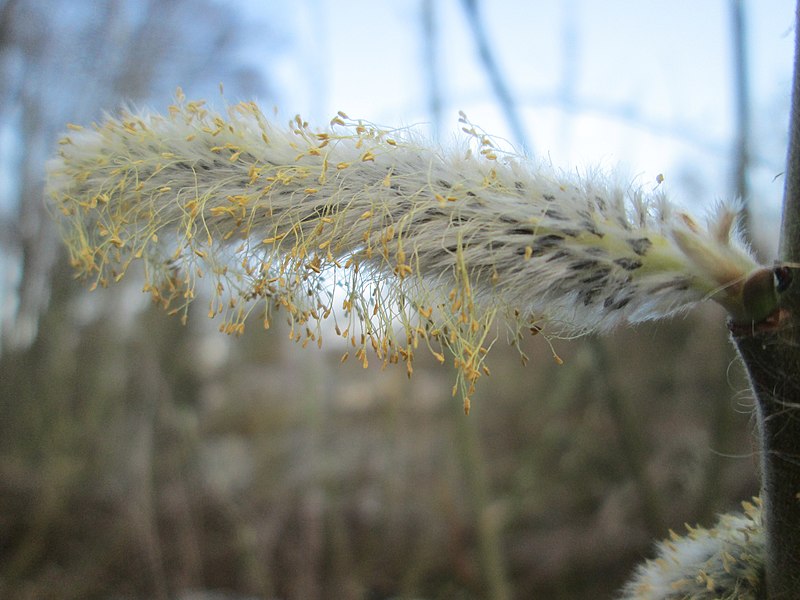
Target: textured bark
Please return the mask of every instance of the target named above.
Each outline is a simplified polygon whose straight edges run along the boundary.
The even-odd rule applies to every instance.
[[[800,370],[800,323],[795,316],[800,306],[795,305],[792,310],[783,307],[779,323],[774,326],[735,337],[737,345],[748,370],[755,395],[761,449],[762,491],[767,551],[765,562],[768,594],[770,600],[800,598],[800,379],[796,378]]]

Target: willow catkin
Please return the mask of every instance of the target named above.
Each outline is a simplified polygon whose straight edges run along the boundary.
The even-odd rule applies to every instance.
[[[687,526],[688,534],[682,537],[671,531],[671,537],[658,545],[656,558],[648,561],[639,566],[634,576],[624,589],[621,600],[756,600],[763,597],[765,588],[764,573],[765,543],[760,500],[755,499],[753,503],[743,502],[744,513],[723,514],[712,529]]]
[[[705,225],[671,205],[660,189],[648,192],[597,173],[573,174],[497,150],[490,139],[462,118],[470,147],[448,150],[422,145],[411,132],[386,130],[339,114],[325,131],[312,130],[299,116],[284,128],[269,121],[253,103],[236,104],[220,115],[180,96],[167,115],[125,113],[88,128],[71,126],[49,168],[49,189],[74,266],[97,286],[119,280],[136,260],[144,265],[145,289],[172,311],[185,313],[200,281],[210,281],[210,316],[221,315],[223,331],[241,333],[246,316],[259,304],[266,327],[276,307],[285,309],[296,340],[321,342],[319,322],[334,313],[336,332],[347,339],[355,356],[366,364],[369,351],[385,363],[405,362],[410,375],[415,352],[422,343],[442,362],[446,350],[453,352],[460,390],[466,400],[485,367],[482,359],[495,337],[492,325],[499,316],[515,336],[528,329],[570,334],[611,329],[617,324],[664,317],[705,298],[714,298],[734,313],[740,309],[742,281],[758,266],[736,233],[736,207],[720,204]]]

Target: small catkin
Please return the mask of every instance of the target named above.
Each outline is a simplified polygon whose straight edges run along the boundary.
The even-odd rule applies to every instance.
[[[764,566],[765,544],[760,501],[756,498],[753,503],[743,502],[744,512],[722,515],[716,525],[710,530],[702,527],[687,527],[688,535],[681,537],[673,532],[670,539],[662,542],[658,545],[656,558],[641,565],[625,588],[621,600],[755,600],[764,597]]]
[[[466,401],[484,369],[484,356],[497,335],[495,321],[508,324],[512,340],[526,331],[572,335],[670,315],[708,297],[717,300],[733,313],[740,309],[742,283],[758,266],[736,232],[736,206],[720,204],[704,226],[669,203],[661,189],[648,192],[598,173],[574,174],[500,150],[462,115],[467,143],[453,151],[425,146],[409,131],[387,130],[338,114],[325,132],[314,130],[298,116],[286,126],[275,125],[252,103],[240,103],[220,115],[179,95],[166,115],[125,113],[88,128],[71,126],[49,166],[49,193],[75,268],[96,287],[120,280],[135,261],[144,265],[144,289],[172,312],[183,314],[201,285],[210,293],[209,315],[220,316],[225,333],[242,333],[246,316],[258,307],[266,327],[277,308],[285,311],[295,340],[320,342],[320,322],[332,315],[355,356],[366,365],[368,352],[384,363],[404,363],[409,373],[420,343],[438,358],[451,351],[458,376],[457,387]]]

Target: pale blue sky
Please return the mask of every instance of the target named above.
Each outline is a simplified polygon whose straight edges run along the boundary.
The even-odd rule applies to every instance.
[[[482,0],[481,11],[494,52],[519,107],[532,150],[562,167],[623,166],[623,170],[646,186],[661,172],[675,200],[691,205],[728,196],[731,189],[729,153],[733,119],[729,0],[606,0],[602,2],[587,0]],[[337,110],[389,126],[430,123],[420,0],[299,0],[286,6],[255,0],[239,0],[252,19],[266,21],[281,44],[272,47],[264,67],[274,86],[277,106],[286,117],[299,113],[314,123],[324,125]],[[751,175],[766,230],[772,228],[783,183],[773,178],[781,172],[793,48],[794,0],[745,0],[751,80],[754,151],[761,160]],[[445,143],[458,132],[457,110],[464,110],[472,120],[494,135],[512,137],[477,58],[477,51],[459,0],[433,0],[438,31],[436,51],[443,110],[442,139]],[[571,89],[574,111],[562,110],[565,90]]]

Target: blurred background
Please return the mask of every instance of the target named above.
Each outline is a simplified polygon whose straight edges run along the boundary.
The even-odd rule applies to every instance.
[[[794,35],[792,0],[743,1],[509,0],[299,0],[291,3],[266,0],[0,0],[0,599],[210,599],[530,599],[612,598],[637,562],[651,554],[653,541],[686,522],[707,524],[757,491],[750,394],[727,337],[722,310],[707,305],[687,316],[606,336],[554,343],[565,364],[557,366],[545,341],[532,337],[524,348],[532,360],[522,367],[517,350],[496,345],[467,419],[451,394],[452,370],[421,361],[408,381],[403,370],[362,369],[352,361],[340,366],[340,348],[300,348],[278,327],[267,333],[254,326],[237,340],[222,336],[199,303],[186,327],[150,305],[137,280],[92,293],[74,279],[43,202],[44,165],[67,121],[86,124],[123,104],[165,111],[178,87],[217,106],[251,98],[286,121],[297,113],[322,126],[339,110],[388,126],[411,125],[444,145],[456,138],[458,109],[484,129],[561,167],[620,169],[637,185],[654,188],[659,173],[673,199],[698,211],[718,199],[740,195],[748,203],[748,229],[763,260],[772,260],[777,241]]]

